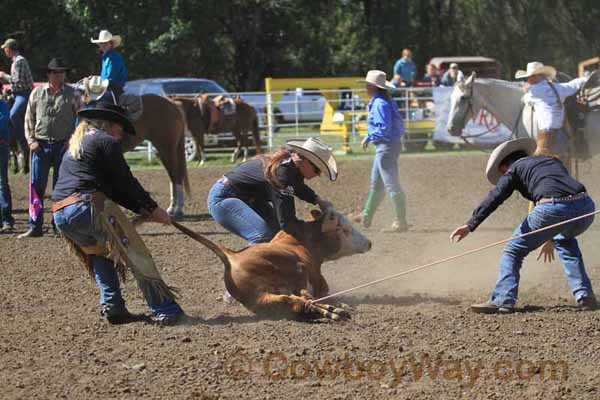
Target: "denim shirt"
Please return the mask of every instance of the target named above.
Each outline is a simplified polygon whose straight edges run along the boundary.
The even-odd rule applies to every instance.
[[[7,104],[4,100],[0,99],[0,142],[4,141],[8,141],[9,137],[9,110]]]
[[[378,92],[370,101],[368,105],[369,114],[367,119],[368,127],[367,142],[392,142],[399,141],[404,132],[403,118],[399,111],[395,101],[387,99]]]
[[[109,79],[111,86],[116,86],[122,88],[124,87],[127,80],[127,70],[125,66],[124,61],[120,53],[113,49],[110,49],[102,55],[102,62],[101,79]]]

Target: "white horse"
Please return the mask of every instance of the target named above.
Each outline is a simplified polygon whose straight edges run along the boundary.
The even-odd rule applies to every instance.
[[[522,104],[523,88],[523,83],[506,81],[495,79],[488,79],[476,78],[474,72],[468,79],[458,82],[454,87],[451,97],[451,103],[447,126],[449,133],[454,136],[460,136],[468,120],[479,113],[482,108],[487,110],[500,122],[512,130],[513,138],[526,137],[537,138],[538,127],[535,121],[533,107],[527,104]],[[591,157],[600,153],[600,134],[597,130],[598,124],[591,121],[592,115],[587,115],[585,136]],[[570,130],[569,135],[574,134]]]
[[[495,79],[476,79],[473,73],[468,79],[458,82],[454,87],[451,97],[451,103],[447,127],[449,132],[453,136],[460,136],[469,118],[479,114],[482,108],[491,113],[498,121],[512,130],[515,137],[537,137],[537,127],[531,123],[531,107],[524,107],[521,112],[521,99],[523,95],[523,84],[519,82],[512,82]]]

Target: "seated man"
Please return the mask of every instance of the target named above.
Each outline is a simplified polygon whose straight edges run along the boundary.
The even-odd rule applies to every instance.
[[[464,73],[458,69],[458,64],[454,63],[451,63],[449,69],[444,74],[441,81],[441,85],[446,86],[454,86],[455,83],[464,79]]]
[[[474,212],[467,224],[457,228],[450,237],[453,241],[455,237],[460,241],[473,231],[517,189],[525,199],[535,202],[535,206],[519,227],[512,233],[515,237],[580,216],[595,212],[595,205],[583,185],[572,177],[559,159],[546,156],[530,156],[536,148],[535,140],[528,138],[507,141],[496,148],[489,158],[486,173],[488,180],[496,186]],[[569,286],[580,308],[586,310],[596,309],[597,304],[590,280],[586,272],[576,237],[586,231],[595,219],[591,216],[527,236],[513,239],[506,246],[500,264],[499,276],[494,290],[488,302],[471,306],[472,311],[478,313],[512,313],[516,304],[520,277],[520,271],[523,260],[529,253],[548,241],[554,244],[563,263]],[[544,255],[546,261],[553,258],[552,246],[544,246],[537,259]]]
[[[127,80],[128,72],[121,54],[116,50],[122,43],[122,39],[120,35],[113,35],[108,31],[104,30],[99,33],[98,39],[91,39],[92,43],[97,44],[102,54],[102,59],[101,78],[109,81],[109,87],[117,100],[123,92]]]

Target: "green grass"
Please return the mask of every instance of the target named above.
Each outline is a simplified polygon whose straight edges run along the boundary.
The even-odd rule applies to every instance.
[[[454,156],[463,157],[484,154],[479,150],[466,150],[457,148],[450,150],[436,150],[431,143],[428,143],[424,151],[420,152],[403,152],[401,157],[423,157]],[[329,136],[324,136],[324,140],[328,142],[336,150],[335,155],[337,160],[364,160],[372,159],[374,155],[374,148],[371,144],[367,151],[363,151],[359,143],[351,145],[352,153],[344,154],[340,152],[342,141],[332,142]],[[128,152],[125,157],[132,169],[159,169],[163,167],[156,156],[153,156],[152,161],[148,162],[146,152]],[[202,167],[198,161],[188,162],[188,168],[194,168],[219,167],[231,165],[230,161],[231,151],[224,151],[222,152],[207,152],[207,160]],[[276,135],[275,149],[284,144],[286,140],[293,139],[297,135]],[[255,153],[251,152],[251,156]]]

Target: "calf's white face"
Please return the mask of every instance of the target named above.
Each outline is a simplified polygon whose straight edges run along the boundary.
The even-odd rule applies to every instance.
[[[370,250],[372,245],[371,241],[355,228],[347,218],[336,211],[333,211],[324,217],[323,230],[330,232],[334,230],[337,237],[340,241],[340,248],[336,253],[326,257],[325,260],[334,260],[357,253],[364,253]]]

